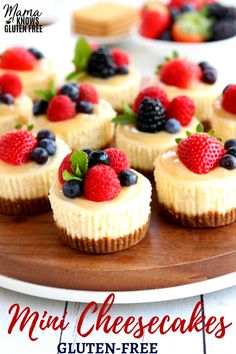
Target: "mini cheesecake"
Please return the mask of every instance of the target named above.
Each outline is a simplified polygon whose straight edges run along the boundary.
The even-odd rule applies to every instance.
[[[89,154],[88,160],[89,166],[92,165],[85,174],[82,182],[70,179],[62,183],[61,178],[54,183],[50,191],[49,197],[51,204],[55,221],[60,233],[62,239],[64,243],[73,248],[83,251],[93,253],[108,253],[120,251],[135,245],[142,240],[146,233],[149,225],[150,216],[151,184],[144,176],[132,170],[128,169],[127,160],[122,152],[119,153],[117,149],[113,148],[103,151],[93,152]],[[109,165],[100,164],[100,159],[105,163],[109,163]],[[73,154],[68,157],[73,160]],[[108,161],[104,159],[109,155]],[[61,166],[66,166],[64,161]],[[68,178],[67,173],[64,177]],[[59,174],[62,171],[60,167]]]
[[[216,69],[211,66],[207,62],[203,62],[198,65],[184,59],[174,58],[164,63],[161,67],[154,79],[151,80],[151,83],[156,85],[164,90],[170,99],[177,97],[175,96],[185,95],[193,99],[196,106],[196,117],[205,125],[208,130],[211,126],[212,108],[213,102],[219,93],[219,88]]]
[[[191,99],[184,97],[181,106],[184,106],[190,103],[191,107],[191,111],[187,121],[182,126],[180,121],[183,116],[179,116],[180,120],[176,119],[170,119],[167,117],[168,113],[168,109],[165,108],[169,103],[165,96],[165,92],[158,88],[150,87],[140,92],[136,99],[134,109],[137,113],[135,123],[126,124],[132,116],[132,113],[127,111],[125,115],[114,118],[113,122],[118,123],[116,128],[115,137],[116,146],[127,154],[132,167],[140,171],[149,177],[153,176],[154,165],[153,165],[156,158],[166,148],[174,145],[176,138],[182,138],[186,136],[186,131],[194,132],[199,122],[194,116],[194,104]],[[156,96],[156,99],[152,99],[148,102],[147,98]],[[167,126],[174,121],[175,127]],[[145,109],[150,111],[146,116],[145,114]],[[159,117],[156,109],[160,109]],[[163,104],[157,98],[161,97]],[[170,104],[175,108],[175,102]],[[143,101],[140,101],[139,97],[143,98]],[[136,102],[140,103],[137,108]],[[177,118],[174,113],[173,117]]]
[[[126,102],[128,105],[132,105],[139,91],[141,83],[141,74],[135,67],[130,64],[130,60],[128,55],[124,50],[116,49],[110,49],[102,47],[90,48],[89,44],[83,39],[79,39],[76,45],[75,54],[73,61],[75,67],[75,71],[68,75],[68,79],[77,79],[81,83],[88,83],[94,85],[100,97],[108,101],[116,111],[120,111],[122,108],[122,102]],[[79,61],[77,64],[78,55],[83,56],[83,47],[85,44],[90,51],[90,55],[85,58],[87,63],[84,71],[81,69]]]
[[[213,149],[209,148],[209,151],[199,152],[203,148],[197,146],[196,149],[199,153],[191,157],[193,166],[198,160],[202,165],[202,171],[194,172],[181,160],[181,156],[177,147],[173,147],[166,150],[159,155],[155,162],[155,169],[154,173],[158,197],[159,202],[163,211],[170,220],[185,226],[194,227],[214,227],[223,226],[232,223],[236,220],[236,188],[235,184],[236,172],[236,158],[230,154],[230,151],[224,151],[223,145],[214,138],[209,139],[215,139]],[[204,163],[208,163],[209,156],[213,153],[213,159],[210,163],[215,159],[214,150],[218,156],[217,160],[209,171],[204,171]],[[186,155],[185,157],[188,162],[190,161]],[[198,145],[197,141],[193,144]]]
[[[225,141],[232,137],[236,138],[236,85],[229,85],[224,91],[222,95],[217,98],[214,102],[213,107],[212,122],[213,128],[215,131],[216,135],[221,137]]]
[[[35,92],[38,90],[44,90],[48,89],[52,81],[56,82],[56,76],[55,71],[52,64],[50,60],[44,57],[42,53],[37,50],[33,48],[27,49],[20,47],[11,48],[2,53],[0,57],[0,75],[9,72],[13,73],[19,76],[23,84],[23,92],[32,99],[34,100],[38,97]]]
[[[50,204],[48,198],[48,192],[52,182],[55,178],[57,171],[62,159],[67,155],[70,150],[66,144],[60,139],[55,140],[56,150],[53,156],[49,155],[46,150],[40,147],[40,141],[36,142],[32,148],[28,153],[28,157],[22,162],[14,161],[6,162],[6,155],[12,151],[12,147],[10,147],[8,152],[6,147],[5,149],[3,144],[4,135],[0,137],[0,212],[5,214],[14,215],[29,215],[38,214],[50,210]],[[24,144],[24,138],[20,138],[21,146],[18,145],[14,150],[16,155],[19,149],[19,155],[25,147]],[[12,134],[9,138],[9,143],[14,147],[15,141],[15,130],[6,134]],[[16,134],[19,134],[18,130]],[[34,155],[34,161],[32,159]]]
[[[7,74],[0,75],[0,135],[15,128],[15,126],[20,125],[26,125],[30,123],[30,119],[32,114],[32,103],[31,99],[22,93],[22,82],[18,76],[10,73],[5,73]]]

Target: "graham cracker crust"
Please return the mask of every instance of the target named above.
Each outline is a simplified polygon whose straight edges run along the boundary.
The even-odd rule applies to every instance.
[[[66,230],[61,228],[57,225],[58,230],[59,230],[62,241],[67,245],[72,248],[76,249],[80,251],[91,253],[112,253],[124,250],[133,246],[140,242],[146,234],[149,226],[150,220],[150,215],[145,225],[138,229],[133,233],[125,236],[114,239],[108,236],[102,238],[98,240],[90,239],[88,237],[78,238],[74,238],[69,235]]]
[[[44,197],[40,198],[27,200],[19,199],[13,201],[11,200],[0,198],[0,213],[10,215],[20,216],[35,215],[50,211],[51,209],[50,203],[48,198],[47,197]]]
[[[166,207],[164,204],[160,204],[162,210],[165,215],[173,222],[184,226],[196,228],[208,228],[224,226],[232,223],[236,221],[236,209],[232,209],[226,213],[222,214],[217,212],[210,212],[199,215],[194,216],[190,216],[183,213],[175,212],[174,209]]]

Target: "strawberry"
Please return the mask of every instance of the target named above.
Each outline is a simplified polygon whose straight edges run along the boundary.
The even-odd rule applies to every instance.
[[[225,110],[235,115],[236,115],[236,85],[229,85],[224,91],[222,101],[222,105]]]
[[[160,37],[163,32],[167,29],[170,23],[171,17],[170,19],[170,14],[167,6],[158,2],[152,1],[148,1],[144,6],[141,13],[141,24],[140,29],[139,31],[141,35],[147,38],[154,39]]]
[[[186,96],[178,96],[172,100],[167,110],[167,117],[168,119],[175,118],[180,122],[181,126],[188,126],[192,119],[194,115],[195,111],[195,106],[194,101],[190,98]]]
[[[206,174],[218,166],[222,157],[224,156],[225,150],[223,144],[214,137],[211,136],[206,133],[196,133],[181,141],[178,146],[177,151],[178,157],[187,168],[191,171],[197,174]]]
[[[64,184],[65,180],[64,182],[63,175],[62,177],[64,171],[66,171],[73,174],[73,170],[72,170],[70,158],[73,152],[69,153],[67,156],[66,155],[62,161],[60,166],[58,170],[58,178],[61,184]]]
[[[90,102],[96,104],[99,102],[99,97],[97,91],[93,85],[89,84],[81,84],[79,89],[80,91],[78,100],[81,101],[85,101]]]
[[[154,87],[148,87],[144,89],[141,91],[140,92],[136,98],[134,104],[134,112],[138,115],[139,107],[144,98],[159,99],[162,104],[165,108],[167,108],[169,104],[169,100],[166,94],[161,88],[153,86]]]
[[[129,57],[126,51],[116,48],[112,49],[111,50],[111,54],[114,61],[117,67],[126,66],[128,66],[130,63]]]
[[[68,96],[64,95],[57,95],[59,96],[54,96],[49,103],[48,108],[46,113],[47,115],[48,120],[56,122],[58,121],[62,121],[67,120],[73,118],[76,114],[75,104]]]
[[[90,169],[89,169],[85,177],[84,186],[84,196],[88,199],[95,202],[101,202],[113,200],[119,193],[121,189],[120,182],[116,173],[110,166],[104,165],[96,165]]]
[[[169,5],[171,9],[172,7],[180,9],[181,8],[185,5],[189,4],[193,5],[196,9],[198,9],[202,7],[204,3],[204,0],[171,0]]]
[[[110,167],[114,169],[117,174],[124,170],[129,170],[130,168],[130,164],[126,155],[123,151],[121,151],[116,148],[109,148],[104,151],[108,154],[110,163]]]
[[[14,130],[9,132],[5,134],[0,137],[0,160],[1,160],[9,164],[18,165],[22,165],[29,161],[32,152],[39,142],[37,140],[29,130],[21,130]]]
[[[202,15],[198,12],[187,12],[179,16],[177,20],[173,24],[171,32],[173,40],[179,42],[190,42],[194,43],[203,42],[209,39],[211,35],[212,21]]]
[[[2,55],[0,59],[0,67],[4,69],[14,70],[25,71],[33,70],[37,64],[38,60],[36,58],[31,52],[24,48],[20,47],[15,47],[5,51]]]
[[[10,94],[14,97],[18,97],[21,94],[23,87],[22,83],[20,79],[17,75],[10,73],[5,73],[7,74],[3,74],[0,78],[0,90],[1,94]]]
[[[160,70],[160,79],[163,83],[181,88],[186,88],[190,87],[192,83],[200,80],[202,75],[202,71],[198,65],[185,59],[174,58],[162,66]]]

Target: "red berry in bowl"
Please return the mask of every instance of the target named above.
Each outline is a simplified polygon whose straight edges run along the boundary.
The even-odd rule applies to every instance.
[[[158,2],[150,1],[145,4],[143,10],[142,8],[141,17],[141,25],[139,31],[141,35],[147,38],[151,39],[155,39],[159,37],[168,27],[170,23],[170,14],[167,6]]]

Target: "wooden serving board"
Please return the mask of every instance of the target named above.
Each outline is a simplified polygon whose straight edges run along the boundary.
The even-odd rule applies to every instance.
[[[188,229],[168,222],[160,213],[154,193],[151,224],[148,233],[142,242],[134,247],[122,252],[105,255],[93,255],[79,252],[64,245],[59,238],[51,213],[27,218],[18,218],[0,215],[0,274],[16,279],[47,286],[67,289],[105,291],[123,291],[164,288],[192,283],[210,279],[236,271],[236,223],[229,226],[213,229]]]

